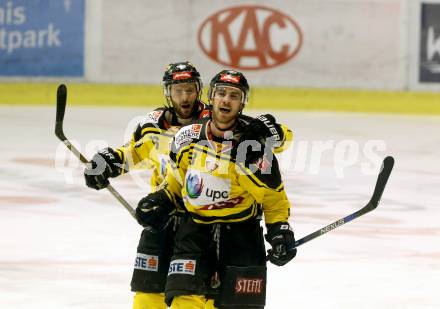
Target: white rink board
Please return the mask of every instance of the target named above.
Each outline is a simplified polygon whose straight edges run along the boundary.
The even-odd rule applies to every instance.
[[[246,4],[261,5],[277,10],[293,19],[303,32],[303,43],[297,55],[284,64],[261,71],[244,71],[251,84],[257,86],[318,87],[385,89],[404,89],[407,82],[407,13],[405,0],[394,0],[372,1],[367,0],[285,1],[225,1],[213,3],[199,0],[195,1],[172,1],[168,2],[148,1],[131,1],[123,6],[116,0],[87,2],[88,18],[87,54],[91,57],[86,66],[87,79],[91,81],[112,82],[159,83],[166,64],[182,60],[191,60],[200,70],[206,84],[215,73],[227,66],[215,62],[204,53],[198,43],[198,32],[202,24],[208,17],[221,10]],[[279,51],[286,40],[281,28],[274,25],[270,28],[270,41],[275,51]],[[236,23],[231,26],[230,34],[233,42],[237,43],[240,33],[240,21],[238,17]],[[256,44],[250,31],[245,46],[251,50]],[[257,60],[250,57],[241,60],[251,62]],[[219,40],[220,48],[224,52],[221,36]],[[260,32],[264,20],[259,19]]]
[[[383,139],[388,149],[380,155],[393,154],[396,159],[396,164],[378,209],[299,248],[298,256],[284,268],[269,266],[267,309],[292,308],[314,309],[389,308],[439,308],[438,287],[440,283],[440,217],[438,189],[440,185],[440,118],[348,114],[283,112],[275,116],[295,130],[297,142],[354,140],[362,146],[370,139]],[[85,187],[79,167],[71,172],[73,183],[68,184],[63,174],[53,166],[58,142],[53,133],[55,109],[46,107],[13,107],[1,106],[0,111],[1,126],[0,135],[0,260],[0,308],[91,309],[131,308],[132,296],[129,286],[137,243],[141,228],[108,192],[96,192]],[[377,176],[361,174],[361,164],[366,162],[363,157],[344,171],[344,178],[337,177],[334,165],[335,152],[331,149],[324,153],[317,174],[310,173],[308,160],[304,167],[285,173],[285,186],[294,207],[292,222],[298,238],[358,209],[366,204]],[[105,140],[111,145],[121,145],[127,122],[147,111],[142,109],[90,108],[67,108],[65,123],[66,136],[79,141],[82,148],[91,139]],[[137,200],[149,190],[136,185],[133,178],[128,175],[113,181],[114,186],[135,205]]]

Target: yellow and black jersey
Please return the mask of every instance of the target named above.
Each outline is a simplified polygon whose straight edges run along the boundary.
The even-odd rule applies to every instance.
[[[138,125],[133,134],[130,142],[114,150],[118,154],[123,165],[123,171],[126,172],[135,168],[152,169],[153,172],[150,183],[153,190],[164,180],[167,165],[169,161],[169,146],[174,136],[181,126],[175,114],[168,107],[162,107],[156,109],[148,114]],[[209,116],[208,106],[202,102],[198,102],[197,109],[195,114],[193,120]]]
[[[276,157],[260,159],[255,165],[247,166],[238,160],[239,155],[237,141],[242,131],[247,124],[247,120],[240,116],[239,123],[233,133],[233,137],[229,140],[216,138],[210,134],[210,118],[199,119],[194,124],[181,128],[174,137],[170,154],[171,162],[169,166],[170,170],[167,174],[164,190],[177,206],[177,200],[183,199],[185,209],[189,212],[195,222],[206,224],[224,222],[236,222],[243,221],[256,216],[263,210],[266,224],[288,220],[290,205],[285,192]],[[284,142],[292,141],[293,133],[284,126]]]

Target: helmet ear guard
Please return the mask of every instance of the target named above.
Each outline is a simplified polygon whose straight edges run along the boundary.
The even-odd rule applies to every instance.
[[[163,85],[163,92],[166,97],[170,97],[170,85]]]

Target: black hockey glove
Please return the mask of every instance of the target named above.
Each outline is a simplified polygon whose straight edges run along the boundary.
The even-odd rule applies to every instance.
[[[264,147],[268,138],[271,142],[270,148],[278,145],[276,144],[280,144],[284,137],[284,135],[280,125],[276,123],[275,117],[269,114],[265,114],[253,119],[245,128],[240,138],[239,143],[246,141],[257,141],[261,146],[261,150],[253,150],[248,147],[246,155],[246,163],[254,163],[260,158],[264,155]]]
[[[268,251],[268,258],[270,262],[278,266],[282,266],[284,265],[294,258],[297,252],[297,249],[293,247],[295,243],[294,233],[291,229],[289,223],[285,222],[280,222],[272,224],[267,224],[267,233],[264,238],[271,244],[272,248],[273,249]]]
[[[109,184],[108,178],[112,178],[118,176],[122,173],[122,163],[119,157],[112,148],[106,148],[97,152],[92,158],[88,167],[85,169],[84,174],[86,185],[91,188],[98,190],[102,189],[108,186]]]
[[[145,227],[150,226],[156,230],[160,230],[164,229],[169,221],[171,216],[177,211],[173,203],[168,197],[166,193],[162,190],[160,190],[149,194],[145,197],[141,199],[136,210],[136,218],[139,224]]]

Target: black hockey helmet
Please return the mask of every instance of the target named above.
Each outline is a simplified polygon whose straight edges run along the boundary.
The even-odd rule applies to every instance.
[[[244,104],[248,101],[249,87],[247,80],[244,75],[240,72],[233,70],[223,70],[215,75],[211,80],[208,92],[208,97],[211,102],[217,86],[223,85],[228,86],[234,87],[240,89],[242,92],[242,103]]]
[[[169,64],[166,68],[165,72],[163,76],[163,84],[164,94],[169,100],[170,96],[170,88],[172,84],[195,82],[199,99],[200,97],[203,86],[199,73],[192,63],[186,61],[184,62],[178,62]]]

